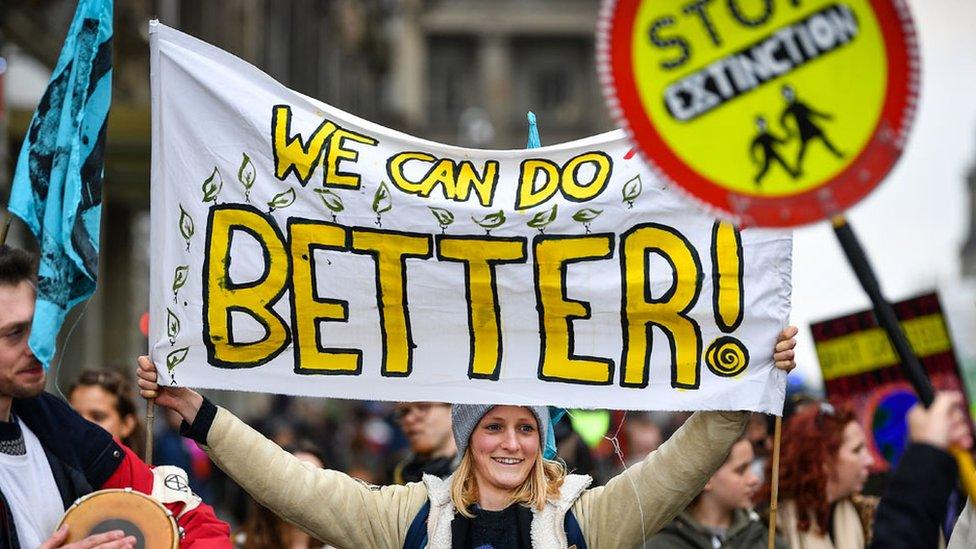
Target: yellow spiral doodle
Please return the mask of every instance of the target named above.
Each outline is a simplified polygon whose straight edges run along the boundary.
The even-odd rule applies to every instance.
[[[714,374],[724,377],[733,377],[743,372],[749,364],[749,352],[738,339],[728,336],[723,336],[711,343],[705,353],[705,361],[707,366]]]

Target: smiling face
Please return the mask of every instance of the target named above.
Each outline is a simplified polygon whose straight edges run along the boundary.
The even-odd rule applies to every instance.
[[[45,380],[45,372],[28,347],[28,342],[34,309],[35,291],[29,282],[23,281],[14,285],[0,284],[0,397],[26,398],[38,395],[43,391]]]
[[[861,491],[868,477],[870,467],[873,463],[873,459],[868,449],[864,432],[860,425],[856,422],[852,421],[845,426],[841,445],[828,471],[828,477],[826,490],[828,499],[832,502],[842,499]]]
[[[507,496],[519,489],[528,477],[540,451],[540,438],[537,418],[528,408],[513,406],[495,406],[480,421],[471,435],[469,447],[474,464],[474,473],[481,500],[496,499],[492,496]]]

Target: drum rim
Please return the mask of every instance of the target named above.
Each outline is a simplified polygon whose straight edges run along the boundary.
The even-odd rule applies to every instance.
[[[178,524],[174,515],[164,504],[154,497],[149,494],[136,490],[130,487],[124,488],[113,488],[94,491],[77,498],[65,512],[58,524],[59,529],[64,525],[73,511],[74,511],[84,503],[98,497],[109,496],[113,496],[125,494],[126,496],[135,495],[140,497],[143,501],[147,501],[153,506],[163,511],[168,520],[169,530],[172,535],[172,548],[177,549],[181,538]]]

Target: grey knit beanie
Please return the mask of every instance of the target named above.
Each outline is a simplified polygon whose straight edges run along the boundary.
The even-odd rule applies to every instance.
[[[475,428],[480,421],[495,405],[453,404],[452,409],[452,425],[455,442],[458,450],[458,456],[462,458]],[[549,411],[547,406],[526,406],[535,416],[538,422],[540,441],[540,453],[544,450],[549,429]]]

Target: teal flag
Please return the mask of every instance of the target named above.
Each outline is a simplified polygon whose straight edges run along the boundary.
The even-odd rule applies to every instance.
[[[54,355],[56,338],[68,310],[91,295],[95,288],[98,265],[99,228],[101,214],[103,161],[107,121],[111,97],[113,16],[113,0],[80,0],[51,79],[32,119],[17,161],[8,210],[23,220],[37,238],[40,250],[37,299],[29,345],[46,369]]]
[[[530,149],[542,147],[535,114],[531,111],[527,112],[528,130],[528,135],[526,148]]]

